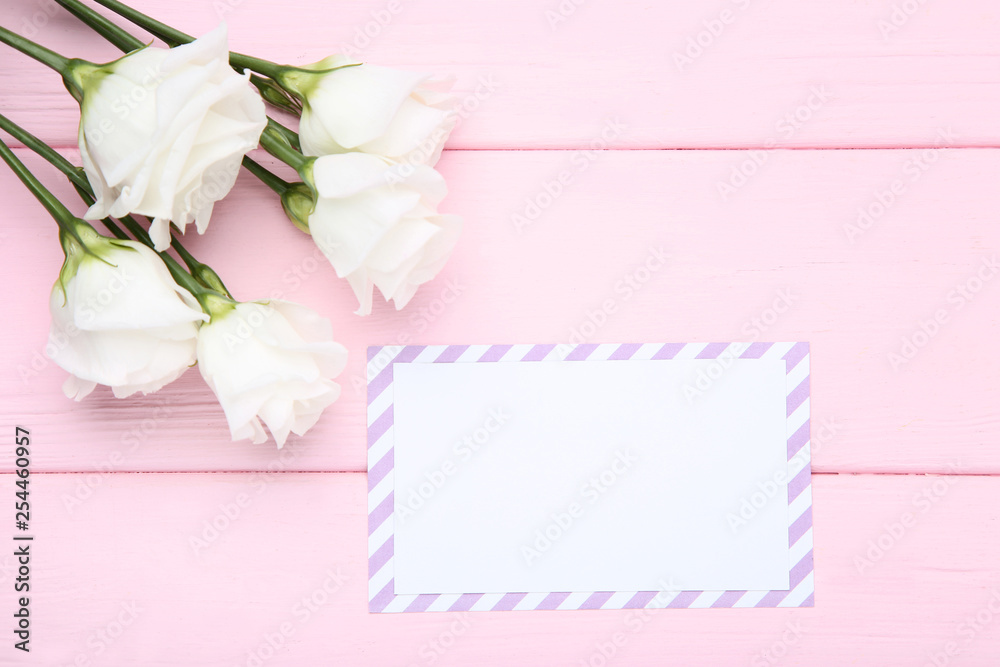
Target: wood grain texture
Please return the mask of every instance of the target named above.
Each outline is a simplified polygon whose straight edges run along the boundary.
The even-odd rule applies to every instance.
[[[305,438],[293,440],[280,465],[290,470],[365,470],[364,349],[372,344],[521,343],[568,341],[578,335],[590,342],[734,340],[809,340],[812,344],[814,467],[819,471],[996,473],[1000,469],[999,360],[990,350],[1000,331],[999,282],[986,268],[1000,249],[1000,229],[994,223],[1000,192],[991,185],[1000,165],[1000,151],[943,150],[915,184],[905,175],[906,165],[925,158],[922,151],[779,151],[771,153],[761,171],[725,202],[715,186],[750,154],[731,151],[611,151],[595,154],[584,172],[575,166],[584,154],[564,151],[449,151],[440,163],[452,190],[443,208],[466,218],[465,234],[448,267],[401,312],[381,303],[370,318],[353,316],[354,297],[306,238],[287,223],[271,193],[245,173],[232,196],[219,206],[206,236],[188,235],[189,245],[218,270],[240,299],[280,296],[305,303],[333,319],[336,335],[351,351],[342,397]],[[38,470],[257,470],[277,465],[273,445],[231,444],[221,411],[195,369],[153,397],[117,400],[102,390],[77,405],[60,394],[64,372],[44,359],[48,294],[61,260],[54,227],[8,172],[0,173],[9,213],[4,246],[17,249],[19,260],[0,266],[0,280],[20,286],[10,308],[11,325],[0,331],[4,412],[39,430]],[[871,207],[898,179],[906,185],[884,215],[850,240],[844,226],[857,225],[858,209]],[[550,202],[529,225],[518,227],[511,216],[525,214],[526,200]],[[546,200],[546,191],[565,170],[573,175],[560,196]],[[68,200],[73,194],[54,177],[48,179]],[[908,360],[904,337],[921,345]],[[11,453],[2,449],[2,469],[11,470]],[[659,251],[669,256],[661,270],[655,270]]]
[[[580,665],[620,632],[627,640],[609,664],[640,665],[921,665],[952,641],[962,652],[953,665],[992,667],[1000,650],[1000,615],[974,629],[961,625],[982,612],[999,592],[1000,527],[996,502],[1000,481],[992,477],[959,477],[819,475],[814,477],[817,607],[801,609],[727,609],[701,610],[508,612],[379,615],[366,613],[365,482],[363,474],[281,474],[270,477],[236,474],[113,474],[85,501],[68,511],[62,499],[80,487],[82,475],[46,474],[32,480],[37,509],[32,609],[36,644],[29,663],[5,652],[4,664],[72,665],[79,655],[101,665],[253,665],[249,651],[267,657],[265,665]],[[916,517],[898,538],[888,533],[906,512]],[[887,547],[868,564],[857,564],[880,539]],[[222,528],[214,539],[205,526],[214,522]],[[11,487],[11,475],[0,475],[1,488]],[[0,557],[9,580],[11,558]],[[926,510],[914,500],[930,494]],[[270,655],[269,639],[279,647]],[[315,600],[311,611],[302,598]]]
[[[801,3],[793,0],[721,0],[709,3],[555,0],[512,0],[498,4],[455,0],[368,0],[330,5],[308,0],[286,0],[276,9],[271,0],[224,0],[179,4],[172,0],[136,0],[135,6],[197,35],[227,20],[234,49],[294,63],[314,62],[334,51],[353,49],[372,62],[455,74],[471,114],[454,135],[453,148],[564,148],[590,145],[607,119],[617,117],[629,126],[615,141],[617,146],[648,148],[789,146],[802,147],[906,147],[932,145],[938,128],[951,128],[964,146],[999,146],[1000,132],[994,120],[1000,113],[1000,9],[979,0],[956,0],[946,3],[888,0]],[[74,143],[77,111],[55,76],[46,75],[25,59],[5,51],[0,59],[0,89],[5,91],[4,107],[13,117],[29,117],[45,129],[44,137],[66,147]],[[97,37],[85,33],[50,0],[23,0],[0,5],[0,23],[65,53],[98,61],[116,58],[116,52]],[[678,65],[678,55],[691,61]]]
[[[381,303],[369,319],[353,316],[354,298],[307,239],[286,222],[273,196],[245,173],[231,197],[217,207],[208,236],[186,238],[241,298],[281,297],[305,303],[331,318],[350,355],[342,396],[311,433],[282,449],[230,442],[222,412],[194,369],[154,397],[117,401],[101,390],[79,405],[62,397],[63,372],[45,359],[47,297],[61,260],[53,224],[6,170],[0,170],[0,280],[9,290],[0,338],[0,429],[32,428],[33,653],[0,648],[0,664],[91,665],[722,665],[995,666],[999,660],[1000,432],[997,338],[1000,281],[990,272],[1000,245],[998,173],[1000,166],[1000,8],[980,0],[807,2],[744,0],[707,3],[411,0],[190,2],[134,0],[134,5],[196,35],[226,19],[234,49],[301,64],[347,47],[371,62],[456,75],[463,117],[440,166],[452,190],[443,208],[466,218],[464,237],[447,268],[400,313]],[[816,608],[795,609],[371,615],[367,613],[364,352],[368,344],[556,342],[578,336],[593,342],[771,339],[811,341]],[[1,111],[59,147],[75,145],[78,110],[55,76],[6,48],[0,51]],[[0,23],[67,54],[108,61],[118,53],[48,0],[0,2]],[[0,555],[0,597],[10,610],[14,559]],[[25,158],[68,203],[77,198],[58,177],[29,155]],[[0,489],[14,489],[12,452],[0,446]],[[603,655],[618,632],[625,639],[610,660]]]

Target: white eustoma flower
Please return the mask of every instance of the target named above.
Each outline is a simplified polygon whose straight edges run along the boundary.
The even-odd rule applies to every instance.
[[[338,398],[341,389],[333,380],[346,365],[347,350],[333,340],[330,322],[304,306],[284,301],[272,300],[265,302],[246,302],[226,304],[213,314],[211,321],[201,327],[197,346],[199,371],[219,400],[227,419],[233,440],[250,439],[257,444],[267,440],[261,421],[267,426],[280,449],[291,432],[301,436],[316,423],[324,409]]]
[[[312,165],[312,181],[317,195],[314,208],[308,219],[308,227],[317,245],[331,263],[339,277],[347,279],[360,303],[358,314],[365,315],[371,313],[373,288],[377,286],[386,299],[394,301],[396,309],[404,308],[420,285],[430,280],[443,268],[457,241],[462,225],[460,216],[439,214],[436,207],[448,192],[443,177],[431,167],[394,164],[376,156],[361,153],[320,156]]]
[[[79,143],[84,168],[98,200],[85,215],[89,220],[138,212],[153,219],[150,233],[159,251],[169,246],[169,222],[173,222],[181,231],[193,220],[202,234],[207,226],[215,203],[227,194],[235,182],[243,156],[255,147],[266,122],[264,103],[245,77],[230,68],[225,24],[191,43],[169,49],[146,47],[84,75]]]
[[[110,386],[116,397],[122,398],[138,392],[152,393],[175,379],[195,363],[198,325],[207,318],[192,295],[175,282],[160,257],[147,247],[137,242],[99,237],[87,240],[88,253],[77,244],[63,242],[68,256],[60,280],[55,284],[50,297],[51,325],[47,353],[58,365],[72,374],[62,387],[67,396],[80,401],[99,384]]]
[[[420,73],[367,64],[359,64],[342,56],[332,56],[317,63],[288,71],[281,80],[303,103],[299,132],[302,151],[308,155],[315,156],[355,151],[379,155],[394,161],[433,166],[438,161],[444,144],[455,125],[454,98],[449,92],[452,82]]]

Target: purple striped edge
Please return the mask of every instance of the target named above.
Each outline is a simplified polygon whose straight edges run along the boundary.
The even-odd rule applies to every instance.
[[[556,344],[540,344],[532,347],[520,361],[539,361],[544,360],[551,351],[556,348]]]
[[[789,590],[766,591],[755,607],[779,607],[814,570],[811,542],[808,551],[789,571]],[[426,346],[404,346],[368,382],[368,405],[391,385],[393,364],[414,362]],[[369,560],[369,577],[373,577],[385,567],[392,568],[394,540],[391,534],[372,554]],[[368,483],[370,492],[392,471],[394,457],[391,445],[379,461],[369,461]],[[395,494],[391,491],[369,513],[369,536],[393,516]],[[442,595],[433,593],[404,596],[394,609],[409,612],[424,612]],[[389,432],[393,421],[393,407],[391,403],[372,423],[368,430],[369,448]],[[812,527],[812,503],[788,527],[788,544],[791,549]],[[383,612],[396,598],[394,581],[389,570],[390,581],[370,597],[369,610],[374,613]],[[786,399],[786,419],[809,398],[809,373],[796,387],[789,389]],[[811,468],[808,462],[787,485],[789,505],[811,485]],[[661,593],[653,591],[639,591],[609,608],[634,609],[648,607]],[[789,461],[809,442],[809,417],[788,439],[787,446]],[[461,363],[460,357],[471,347],[466,345],[444,345],[433,360],[420,361],[437,363]],[[602,609],[615,595],[614,591],[592,592],[571,609]],[[782,358],[786,363],[786,373],[790,373],[809,353],[809,343],[799,342],[792,345]],[[531,609],[556,611],[572,594],[567,592],[549,592]],[[513,349],[514,345],[492,345],[477,359],[464,359],[465,362],[499,362]],[[712,591],[719,595],[709,606],[713,608],[729,608],[735,606],[748,591]],[[509,361],[543,361],[558,347],[555,343],[530,346],[522,358]],[[485,595],[481,593],[467,593],[458,596],[448,607],[448,611],[470,611]],[[607,344],[583,343],[573,347],[564,358],[568,361],[585,361],[599,348]],[[490,608],[495,611],[513,610],[527,597],[528,593],[506,593]],[[610,360],[629,360],[644,344],[625,343],[617,345],[605,359]],[[687,608],[706,591],[680,591],[665,607],[670,608]],[[746,346],[737,356],[742,359],[760,359],[775,343],[754,342]],[[650,360],[667,360],[675,358],[689,343],[666,343],[658,349]],[[706,343],[694,358],[713,359],[724,353],[732,343]],[[370,345],[367,350],[368,363],[374,361],[387,347]],[[808,594],[797,606],[815,606],[814,591],[807,589]]]
[[[538,610],[556,610],[571,594],[567,592],[555,592],[548,595],[534,608]]]
[[[404,611],[409,612],[419,612],[426,611],[429,606],[441,595],[437,594],[419,594]]]
[[[783,358],[786,362],[786,372],[791,372],[805,356],[809,355],[809,343],[805,342],[798,342],[789,350]]]
[[[386,498],[376,507],[372,509],[369,515],[369,537],[386,520],[394,514],[394,492],[390,492]]]
[[[378,373],[375,377],[368,382],[368,392],[367,401],[369,405],[392,383],[392,366],[396,363],[405,363],[413,361],[420,353],[424,348],[424,346],[406,346],[392,359],[388,360],[386,364]]]
[[[469,611],[478,600],[482,598],[484,594],[462,594],[457,601],[456,601],[449,607],[448,611]]]
[[[666,343],[653,355],[652,359],[657,360],[667,360],[672,359],[687,345],[683,343]]]
[[[774,345],[771,343],[753,342],[740,356],[741,359],[758,359]]]
[[[507,593],[492,607],[492,611],[511,611],[521,600],[527,596],[527,593]]]
[[[600,346],[597,344],[581,344],[576,346],[566,355],[565,360],[568,361],[584,361]]]
[[[608,358],[608,360],[629,360],[642,346],[642,344],[632,344],[626,343],[618,346],[618,347]]]
[[[581,609],[599,609],[615,594],[612,592],[594,592],[578,607]]]
[[[812,549],[789,570],[789,589],[785,591],[770,591],[754,607],[778,607],[814,569],[812,552]],[[790,419],[791,415],[810,397],[810,375],[808,371],[796,387],[786,386],[786,420]],[[803,424],[787,438],[787,457],[789,461],[796,457],[810,441],[811,420],[807,409],[806,418]],[[811,485],[811,461],[807,461],[803,467],[786,485],[788,507]],[[790,523],[788,530],[788,546],[790,550],[812,527],[812,509],[811,502],[801,514]],[[786,375],[790,374],[809,353],[809,342],[798,342],[793,345],[783,357],[786,364]],[[797,606],[804,607],[814,607],[814,590]]]
[[[513,346],[511,345],[493,345],[480,357],[479,362],[493,362],[500,361],[503,357]]]
[[[446,347],[444,351],[435,359],[435,363],[452,363],[458,360],[461,356],[470,346],[468,345],[451,345]]]
[[[715,359],[728,349],[730,343],[709,343],[696,355],[695,359]]]
[[[710,606],[713,608],[730,608],[744,596],[747,591],[726,591]]]

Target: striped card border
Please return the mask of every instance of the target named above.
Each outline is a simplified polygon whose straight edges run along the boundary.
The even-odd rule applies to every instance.
[[[374,613],[436,611],[481,611],[583,609],[795,607],[814,607],[814,587],[809,400],[809,346],[808,342],[762,343],[731,343],[476,345],[406,346],[374,346],[368,348],[368,405],[369,611]],[[789,590],[751,591],[669,591],[427,594],[394,594],[393,391],[393,365],[400,363],[463,363],[622,360],[715,359],[719,358],[782,359],[786,364],[787,451],[789,464],[788,500]]]

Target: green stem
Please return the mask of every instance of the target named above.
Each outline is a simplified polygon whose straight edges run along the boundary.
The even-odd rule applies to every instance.
[[[175,46],[193,41],[192,37],[116,0],[94,0],[98,3],[162,40],[170,46]]]
[[[250,80],[267,101],[295,115],[300,114],[300,104],[294,97],[290,96],[274,80],[284,71],[284,67],[275,63],[243,54],[230,52],[230,64],[240,72],[248,69],[271,78],[264,78],[252,73]],[[94,0],[158,38],[169,46],[173,47],[193,41],[193,37],[169,26],[116,0]],[[64,6],[79,5],[79,0],[56,0]],[[291,131],[287,131],[295,137],[289,137],[294,147],[298,145],[298,137]],[[81,14],[73,11],[79,18],[89,23]]]
[[[198,268],[206,269],[215,275],[214,271],[198,261],[172,237],[172,246],[181,256],[190,269],[186,270],[175,259],[165,252],[156,251],[166,265],[175,281],[187,290],[199,301],[206,313],[210,313],[203,299],[206,294],[212,295],[231,296],[218,279],[218,285],[209,285],[198,279]],[[147,232],[132,216],[127,215],[119,218],[120,222],[143,244],[153,249],[153,243]],[[190,264],[185,257],[191,259]]]
[[[38,138],[21,127],[2,114],[0,114],[0,128],[9,134],[28,148],[38,154],[68,177],[75,186],[84,188],[87,192],[91,192],[90,184],[82,169],[74,165],[67,159]]]
[[[292,146],[296,151],[301,151],[299,135],[294,131],[282,124],[269,117],[268,120],[268,126],[278,132],[284,137],[288,144]]]
[[[187,249],[183,247],[177,239],[172,234],[171,239],[171,245],[181,258],[184,263],[193,274],[197,267],[206,266],[198,261]]]
[[[250,81],[258,90],[265,101],[296,116],[300,116],[302,111],[302,105],[298,100],[290,95],[272,79],[260,76],[254,73],[250,73]],[[243,71],[238,68],[234,67],[238,71]]]
[[[192,276],[203,285],[208,288],[231,298],[232,296],[216,272],[209,266],[199,261],[188,251],[180,243],[173,234],[171,238],[173,248],[178,254],[187,267]]]
[[[0,128],[38,154],[64,174],[71,182],[87,205],[92,205],[95,200],[91,186],[83,171],[38,138],[0,113]],[[192,275],[206,278],[206,286],[227,296],[231,295],[215,272],[208,266],[198,261],[181,243],[176,237],[172,237],[171,245],[189,268]],[[137,240],[150,247],[155,247],[146,230],[132,216],[123,216],[120,220],[133,234]],[[119,239],[128,239],[127,234],[108,217],[101,221]],[[169,266],[175,260],[164,252],[157,252]]]
[[[278,81],[282,79],[287,67],[276,63],[244,54],[233,52],[230,53],[230,63],[234,66],[243,69],[248,69]]]
[[[107,8],[157,37],[169,45],[174,46],[187,43],[193,41],[193,37],[181,31],[171,27],[155,19],[116,0],[94,0],[99,4]],[[233,66],[242,69],[249,69],[260,74],[277,79],[286,67],[273,62],[247,55],[233,52],[230,56],[230,61]],[[64,0],[57,0],[61,5]]]
[[[210,305],[212,298],[219,298],[230,300],[228,296],[220,294],[215,290],[204,286],[196,280],[172,257],[164,253],[159,253],[176,283],[192,294],[201,306],[203,311],[211,316],[212,312]]]
[[[176,282],[187,290],[199,301],[205,312],[209,312],[203,300],[204,294],[220,295],[219,290],[211,286],[201,284],[195,277],[193,267],[191,273],[184,269],[175,259],[165,252],[158,252]],[[118,219],[140,242],[150,247],[154,246],[146,230],[132,217],[127,215]],[[205,266],[195,260],[185,249],[183,252],[195,262],[196,266]],[[223,287],[224,294],[221,296],[228,296],[228,291]]]
[[[121,240],[128,240],[129,238],[126,232],[119,227],[111,218],[106,218],[101,221],[107,229],[117,238]],[[78,189],[78,192],[85,201],[88,199],[85,192]]]
[[[122,28],[91,8],[85,5],[79,0],[54,0],[60,5],[121,50],[127,53],[142,48],[145,44]]]
[[[61,5],[120,49],[127,52],[135,50],[143,45],[141,41],[134,37],[102,15],[84,5],[78,0],[55,0]],[[171,46],[192,41],[192,37],[163,24],[142,13],[114,0],[94,0],[161,39]],[[299,147],[299,137],[294,131],[269,118],[268,123],[284,137],[286,143],[294,149]],[[231,53],[231,64],[240,67],[238,60],[242,59],[276,67],[280,66],[255,58]],[[252,75],[250,80],[260,89],[272,90],[272,82]],[[268,175],[252,169],[248,165],[249,170],[274,190],[275,182],[268,179]]]
[[[199,292],[208,292],[222,295],[227,297],[231,296],[214,271],[206,265],[200,262],[180,244],[176,237],[171,236],[171,245],[179,254],[187,267],[187,271],[172,257],[165,252],[158,252],[177,282],[199,299]],[[119,218],[120,222],[142,243],[152,248],[153,243],[147,232],[132,216],[127,215]],[[201,277],[206,273],[215,279],[205,280]]]
[[[153,247],[153,243],[146,230],[130,215],[124,215],[119,218],[119,220],[133,235],[137,240],[150,247]],[[161,255],[165,255],[165,253],[160,253]]]
[[[301,173],[306,166],[312,159],[295,150],[290,144],[282,131],[277,127],[277,123],[269,119],[268,124],[260,138],[261,145],[272,155]]]
[[[250,158],[245,156],[243,159],[243,166],[277,194],[281,195],[290,188],[290,184],[255,161]]]
[[[0,26],[0,42],[4,43],[42,63],[61,74],[67,89],[78,102],[82,103],[83,85],[87,77],[100,67],[82,59],[69,59],[51,50],[6,29]]]
[[[69,69],[69,60],[53,51],[0,26],[0,41],[44,64],[62,75],[66,76]]]
[[[104,16],[77,0],[54,0],[125,53],[144,47],[144,43]],[[192,37],[163,24],[124,5],[114,4],[112,8],[129,20],[150,32],[171,47],[192,41]],[[290,97],[272,80],[251,73],[250,81],[269,102],[294,114],[301,113],[296,101]],[[235,62],[230,62],[234,67],[242,71]]]
[[[80,221],[33,175],[4,142],[0,139],[0,156],[10,167],[22,182],[46,209],[62,230],[77,237],[77,227]]]

